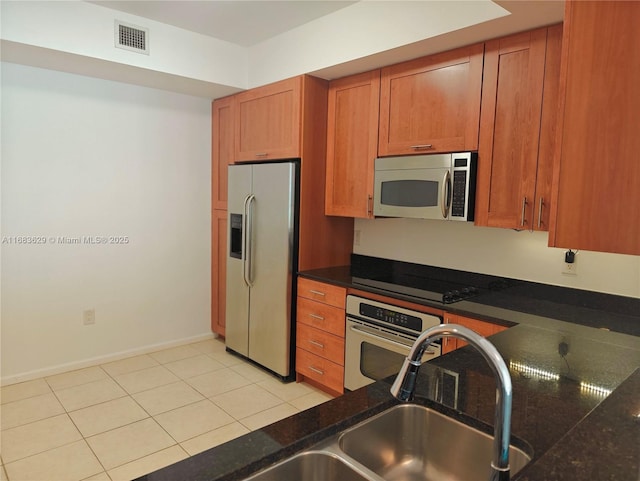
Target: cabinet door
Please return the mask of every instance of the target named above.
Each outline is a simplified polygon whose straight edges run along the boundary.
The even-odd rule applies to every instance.
[[[476,225],[533,230],[533,211],[537,168],[544,79],[547,28],[486,42],[482,102],[476,202]]]
[[[636,255],[640,254],[640,170],[638,157],[640,150],[640,96],[637,89],[640,83],[640,2],[631,1],[591,2],[567,1],[566,5],[561,74],[560,95],[561,101],[559,119],[561,130],[556,148],[551,225],[549,245],[559,247]]]
[[[380,82],[380,70],[370,72],[332,81],[329,87],[325,211],[326,215],[367,218],[373,218],[373,198],[374,160],[377,155],[377,137]]]
[[[562,23],[548,28],[546,49],[542,112],[538,156],[535,196],[533,208],[534,216],[532,222],[533,230],[548,231],[551,207],[553,168],[557,130],[562,41]]]
[[[487,337],[507,329],[507,327],[459,315],[449,314],[445,314],[445,323],[456,324],[469,328],[483,337]],[[467,345],[468,343],[460,339],[454,338],[445,338],[443,341],[443,354]]]
[[[227,244],[227,211],[221,210],[214,210],[212,216],[212,247],[211,286],[212,290],[211,297],[211,325],[212,331],[223,337],[225,336],[226,287],[226,266]]]
[[[269,160],[301,157],[300,145],[301,127],[301,111],[302,77],[297,77],[246,91],[234,96],[235,102],[235,161],[246,161]]]
[[[425,153],[477,150],[483,63],[483,44],[478,44],[384,68],[381,75],[380,115],[378,152],[379,156]]]
[[[227,208],[227,171],[228,165],[233,163],[234,151],[234,134],[233,97],[226,97],[226,98],[215,100],[212,105],[212,208],[226,210]]]

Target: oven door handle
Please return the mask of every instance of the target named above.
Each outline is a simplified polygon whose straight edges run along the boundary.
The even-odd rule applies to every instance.
[[[388,338],[381,335],[375,335],[368,332],[356,326],[350,326],[350,330],[358,334],[378,341],[387,342],[398,346],[408,351],[409,352],[412,346]],[[430,346],[424,353],[425,357],[427,355],[434,356],[438,351],[434,349]]]

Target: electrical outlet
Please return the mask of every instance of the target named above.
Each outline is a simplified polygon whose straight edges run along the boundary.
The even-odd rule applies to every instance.
[[[576,256],[573,263],[569,263],[565,262],[563,263],[563,267],[562,274],[568,276],[577,276],[577,256]]]
[[[359,246],[360,244],[361,235],[361,231],[359,230],[355,230],[354,233],[354,244],[355,246]]]
[[[83,324],[86,325],[91,325],[95,324],[95,309],[91,309],[83,311]]]

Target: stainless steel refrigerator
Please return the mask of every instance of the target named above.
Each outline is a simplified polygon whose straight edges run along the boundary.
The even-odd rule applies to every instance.
[[[294,281],[297,268],[297,247],[299,161],[230,165],[228,171],[228,245],[226,291],[226,348],[258,363],[284,379],[291,379],[294,373],[293,346]]]

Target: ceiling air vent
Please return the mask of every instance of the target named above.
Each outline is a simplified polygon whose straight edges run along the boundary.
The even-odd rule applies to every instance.
[[[124,49],[140,53],[149,54],[149,33],[148,29],[143,28],[115,20],[115,46]]]

